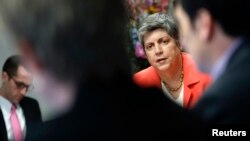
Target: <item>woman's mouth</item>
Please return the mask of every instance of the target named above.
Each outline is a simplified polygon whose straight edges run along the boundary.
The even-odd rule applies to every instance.
[[[160,64],[165,62],[167,59],[168,58],[160,58],[156,60],[156,63],[160,63]]]

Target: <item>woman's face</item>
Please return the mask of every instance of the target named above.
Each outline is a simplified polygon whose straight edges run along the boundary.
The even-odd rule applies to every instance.
[[[154,30],[146,33],[144,36],[144,47],[145,53],[149,62],[153,67],[159,71],[166,71],[170,69],[171,68],[173,69],[178,63],[178,58],[180,55],[180,50],[177,45],[174,39],[163,29],[159,29],[161,28]]]

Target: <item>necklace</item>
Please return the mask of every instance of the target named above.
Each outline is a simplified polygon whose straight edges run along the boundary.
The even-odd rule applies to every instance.
[[[182,72],[178,83],[178,84],[176,88],[170,88],[168,84],[164,81],[163,82],[167,88],[169,90],[173,92],[179,90],[182,85],[184,75],[182,70]]]

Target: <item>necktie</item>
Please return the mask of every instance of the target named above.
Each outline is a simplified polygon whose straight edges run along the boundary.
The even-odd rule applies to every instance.
[[[16,105],[12,105],[11,110],[11,115],[10,117],[11,125],[13,132],[14,137],[14,141],[22,141],[22,133],[21,128],[16,112]]]

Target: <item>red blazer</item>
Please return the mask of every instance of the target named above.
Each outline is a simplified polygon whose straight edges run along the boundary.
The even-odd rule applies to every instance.
[[[186,53],[182,53],[183,66],[184,80],[184,108],[190,108],[194,106],[200,98],[204,91],[209,85],[211,81],[211,77],[207,74],[200,72],[197,68],[195,63],[190,55]],[[133,76],[134,82],[140,86],[145,88],[152,87],[157,87],[162,90],[161,86],[161,82],[160,78],[155,69],[151,66],[147,68],[138,72]]]

